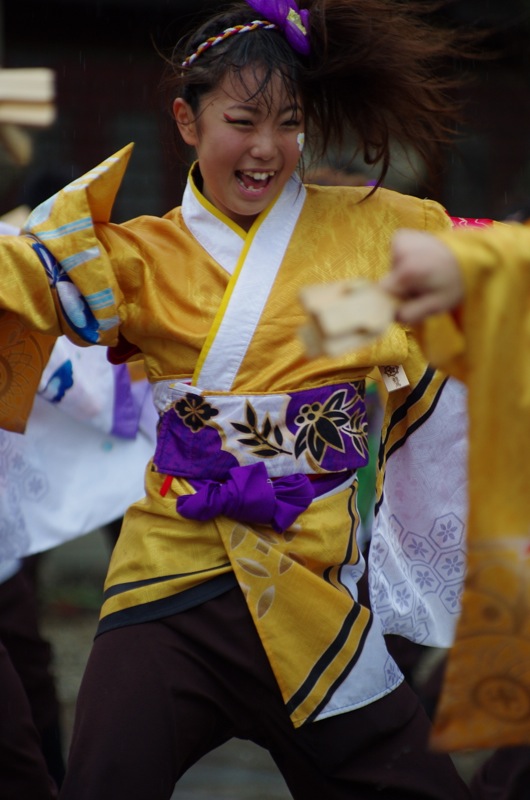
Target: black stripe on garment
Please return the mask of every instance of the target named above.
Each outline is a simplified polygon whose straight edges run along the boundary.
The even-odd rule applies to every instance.
[[[406,432],[401,439],[397,440],[387,454],[387,458],[400,448],[412,433],[420,427],[433,413],[438,403],[443,389],[446,384],[447,380],[446,378],[441,385],[432,402],[428,410],[409,427],[408,427]]]
[[[330,645],[317,662],[304,682],[296,692],[286,704],[287,711],[291,715],[295,710],[308,696],[323,673],[329,666],[343,647],[349,636],[362,608],[360,604],[355,603],[345,620],[334,642]]]
[[[411,425],[407,429],[404,435],[398,440],[394,444],[389,450],[386,455],[387,459],[402,446],[412,433],[413,433],[426,422],[435,410],[448,379],[446,378],[442,383],[431,404],[426,412]],[[384,486],[380,499],[375,505],[374,510],[374,515],[377,513],[383,501],[384,495]],[[379,466],[381,467],[384,455],[384,446],[382,442],[379,454]],[[388,438],[388,434],[385,441],[385,443]]]
[[[202,574],[206,574],[214,569],[219,569],[215,567],[210,570],[201,570],[194,573],[178,573],[154,578],[150,578],[113,585],[104,592],[104,601],[112,597],[130,590],[160,583],[180,578],[192,574],[197,575]],[[229,567],[231,563],[227,562],[225,566]]]
[[[356,505],[356,487],[352,485],[348,505],[348,513],[351,523],[349,542],[346,554],[342,564],[349,564],[355,544],[355,527],[357,522],[360,522],[360,515],[356,514],[354,509]],[[358,557],[357,562],[358,564],[359,559]],[[359,556],[360,558],[360,551]]]
[[[354,548],[355,540],[355,526],[358,519],[351,506],[355,503],[356,487],[352,486],[350,490],[350,497],[348,503],[348,513],[351,523],[349,539],[345,556],[341,564],[331,566],[325,569],[323,576],[327,583],[333,585],[330,576],[334,569],[337,569],[338,581],[346,590],[351,595],[350,591],[342,582],[340,578],[341,570],[344,566],[349,566],[352,553]],[[358,563],[361,555],[359,549],[356,563]]]
[[[385,440],[381,441],[378,459],[379,463],[379,467],[381,467],[384,459],[384,450],[389,437],[394,427],[405,418],[409,410],[414,404],[420,400],[430,384],[435,373],[435,371],[432,367],[428,367],[420,380],[402,405],[396,409],[391,418],[387,430]]]
[[[334,693],[340,685],[347,677],[355,666],[359,659],[361,654],[367,637],[371,629],[374,616],[370,615],[370,619],[362,635],[358,646],[346,669],[341,674],[335,683],[331,686],[323,700],[318,705],[312,713],[308,717],[305,724],[311,722],[313,722],[330,700]]]
[[[161,599],[138,605],[109,614],[101,619],[96,632],[96,636],[111,630],[135,624],[148,622],[177,614],[202,604],[219,596],[237,586],[237,581],[233,573],[227,573],[205,582],[186,591]]]

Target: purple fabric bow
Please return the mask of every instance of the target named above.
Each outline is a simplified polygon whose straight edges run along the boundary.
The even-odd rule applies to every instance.
[[[260,462],[253,465],[232,468],[229,472],[229,477],[225,483],[210,481],[200,482],[196,494],[180,496],[177,501],[177,511],[182,517],[202,521],[209,520],[221,514],[237,521],[270,525],[278,533],[285,531],[310,504],[314,497],[314,488],[306,475],[300,474],[291,475],[271,481],[268,477],[265,465]]]
[[[311,50],[309,39],[309,11],[305,9],[300,10],[294,0],[246,0],[247,4],[260,14],[268,21],[277,25],[284,34],[291,47],[297,52],[307,56]]]

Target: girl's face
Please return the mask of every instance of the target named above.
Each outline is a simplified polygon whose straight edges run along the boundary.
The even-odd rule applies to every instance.
[[[249,72],[241,83],[228,74],[218,87],[203,97],[198,114],[194,115],[189,105],[181,98],[175,100],[173,110],[180,131],[185,142],[195,148],[203,180],[203,195],[221,212],[245,230],[249,229],[256,218],[281,191],[296,167],[301,154],[303,123],[302,110],[298,102],[289,97],[278,76],[273,77],[266,91],[266,96],[259,94],[249,100],[258,82]]]

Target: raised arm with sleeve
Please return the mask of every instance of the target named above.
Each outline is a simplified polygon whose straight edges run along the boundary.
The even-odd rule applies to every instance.
[[[427,319],[421,330],[424,350],[433,363],[467,383],[470,427],[468,561],[462,613],[446,674],[446,688],[439,707],[435,743],[442,748],[495,747],[530,741],[530,680],[527,673],[530,654],[530,504],[527,496],[530,484],[530,463],[526,450],[530,437],[530,228],[512,223],[483,230],[471,229],[439,234],[439,238],[454,254],[465,278],[465,298],[455,316],[441,315]]]
[[[78,344],[116,344],[119,322],[117,310],[120,294],[106,253],[97,240],[93,222],[107,223],[132,148],[129,146],[102,164],[95,173],[88,173],[72,183],[37,207],[31,214],[18,236],[2,236],[0,248],[0,257],[3,279],[0,291],[0,351],[3,363],[0,399],[0,426],[15,431],[23,432],[42,372],[57,337],[64,334]]]

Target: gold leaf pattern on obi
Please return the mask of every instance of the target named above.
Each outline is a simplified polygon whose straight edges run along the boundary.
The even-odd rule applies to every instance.
[[[213,417],[218,415],[219,411],[215,408],[202,397],[188,392],[184,397],[174,404],[174,409],[178,417],[180,417],[186,426],[195,433],[202,429],[207,423]]]
[[[270,574],[267,569],[258,562],[254,560],[245,558],[236,559],[236,562],[243,570],[256,577],[263,578],[269,578]]]
[[[270,553],[270,547],[266,542],[259,540],[258,539],[257,545],[256,543],[255,549],[264,554],[267,555]]]
[[[232,421],[231,424],[234,429],[243,435],[243,438],[237,438],[238,442],[251,450],[254,455],[263,458],[271,458],[283,454],[292,455],[291,451],[283,448],[284,438],[280,426],[272,423],[267,413],[260,428],[257,412],[247,399],[245,412],[246,422]]]
[[[230,540],[230,546],[233,551],[243,542],[247,535],[248,530],[245,526],[238,524],[233,529],[231,533]]]
[[[280,559],[279,566],[279,573],[282,574],[286,573],[293,565],[293,560],[285,555],[282,555]]]
[[[287,542],[291,542],[295,539],[299,532],[299,528],[295,528],[295,526],[292,526],[292,527],[284,531],[283,536],[284,540]]]
[[[349,400],[345,389],[338,390],[324,403],[318,402],[306,403],[300,407],[299,415],[294,419],[298,429],[295,441],[295,457],[299,458],[305,451],[318,465],[322,464],[328,448],[345,453],[345,441],[342,434],[351,439],[356,450],[364,458],[367,454],[367,418],[363,407],[355,409],[355,405],[363,402],[355,386],[354,396]]]
[[[268,531],[265,529],[263,529],[258,531],[258,530],[254,531],[259,538],[263,541],[268,542],[272,545],[276,545],[279,544],[279,538],[272,531]]]
[[[270,586],[262,593],[257,603],[256,610],[258,618],[260,619],[264,617],[271,607],[273,603],[275,595],[275,586]]]

